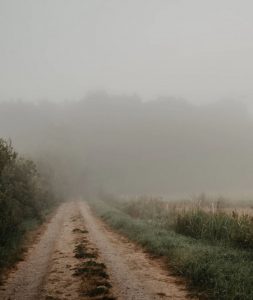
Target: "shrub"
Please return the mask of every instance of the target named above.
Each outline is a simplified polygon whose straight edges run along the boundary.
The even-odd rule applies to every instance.
[[[38,223],[42,221],[46,210],[54,204],[55,197],[49,184],[39,173],[36,166],[32,161],[19,157],[17,153],[14,150],[10,142],[0,139],[0,269],[13,262],[17,257],[22,238],[28,226],[26,225],[33,223]]]

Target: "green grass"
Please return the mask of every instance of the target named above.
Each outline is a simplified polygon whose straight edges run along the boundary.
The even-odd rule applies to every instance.
[[[215,242],[219,241],[226,244],[230,244],[232,246],[240,248],[246,248],[253,249],[253,223],[252,218],[248,215],[242,215],[240,216],[234,212],[232,215],[227,214],[222,212],[210,213],[198,209],[186,212],[179,213],[177,216],[174,227],[176,232],[199,239],[203,239]]]
[[[1,243],[0,248],[0,276],[1,274],[6,267],[8,267],[17,261],[21,259],[22,248],[22,244],[21,243],[23,235],[19,233],[16,234],[11,236],[9,240],[4,243]],[[1,281],[1,276],[0,278],[0,283]]]
[[[13,230],[12,231],[10,227],[8,233],[9,234],[1,235],[0,250],[0,271],[1,269],[2,268],[7,267],[17,260],[19,260],[23,248],[23,244],[22,242],[27,232],[34,230],[40,225],[42,221],[32,218],[34,219],[28,219],[23,221],[20,225],[18,229]]]
[[[23,255],[26,249],[27,235],[28,233],[37,229],[46,219],[48,217],[44,216],[42,219],[30,218],[23,221],[20,225],[18,230],[9,231],[8,235],[1,236],[0,245],[0,283],[1,285],[3,275],[6,269],[7,269],[13,265],[17,262],[23,259]],[[48,209],[47,212],[48,215],[56,208],[52,206],[51,209]]]
[[[153,254],[167,257],[169,266],[177,273],[188,279],[191,286],[196,287],[211,299],[227,299],[231,300],[240,299],[253,299],[253,252],[243,249],[239,249],[223,243],[216,244],[204,239],[197,239],[188,235],[179,234],[172,229],[170,221],[170,226],[165,227],[166,222],[161,222],[158,217],[159,222],[154,222],[156,213],[152,223],[149,218],[132,216],[130,212],[126,213],[126,203],[108,204],[103,201],[96,201],[91,203],[94,209],[100,217],[104,219],[107,223],[121,233],[125,235],[130,239],[138,243]]]

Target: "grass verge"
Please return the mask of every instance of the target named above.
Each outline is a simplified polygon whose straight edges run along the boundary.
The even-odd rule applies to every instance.
[[[7,270],[13,266],[19,261],[23,260],[25,254],[27,250],[29,245],[33,243],[36,239],[37,233],[41,225],[49,220],[56,208],[56,206],[53,206],[44,213],[43,219],[37,220],[39,219],[33,219],[25,220],[21,225],[18,231],[11,232],[8,238],[1,240],[0,247],[0,286],[4,281],[5,276]]]
[[[188,279],[192,287],[197,287],[201,292],[198,297],[206,296],[210,299],[223,299],[230,300],[243,299],[248,300],[253,299],[253,254],[250,250],[237,249],[227,245],[210,243],[205,240],[200,240],[177,233],[173,230],[164,228],[146,220],[132,217],[121,210],[119,203],[116,207],[99,200],[91,203],[92,206],[96,213],[112,227],[132,240],[138,243],[153,254],[168,257],[168,263],[173,269],[175,273],[183,276]]]

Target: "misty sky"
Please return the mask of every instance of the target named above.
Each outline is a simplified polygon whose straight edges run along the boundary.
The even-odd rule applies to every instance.
[[[104,89],[114,93],[136,93],[147,99],[161,95],[181,96],[197,102],[214,100],[231,97],[249,100],[253,95],[253,17],[253,2],[249,0],[90,0],[0,0],[0,101],[14,98],[59,100],[64,99],[78,99],[84,96],[89,90]]]

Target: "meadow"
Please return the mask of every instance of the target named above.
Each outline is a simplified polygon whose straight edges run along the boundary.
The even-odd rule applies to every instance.
[[[230,201],[222,198],[216,199],[208,199],[204,194],[193,200],[171,201],[166,201],[160,198],[140,197],[134,199],[118,198],[111,195],[102,195],[98,200],[91,202],[95,212],[112,227],[129,238],[142,246],[151,253],[155,255],[165,257],[169,268],[176,274],[185,278],[194,295],[199,298],[218,299],[253,299],[253,232],[252,201]]]

